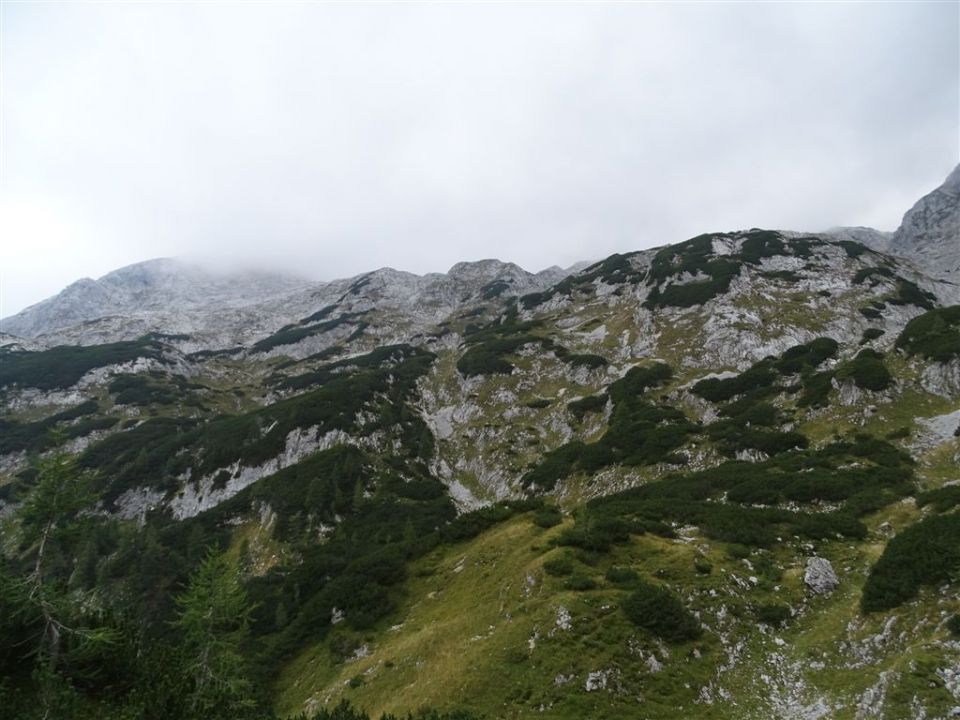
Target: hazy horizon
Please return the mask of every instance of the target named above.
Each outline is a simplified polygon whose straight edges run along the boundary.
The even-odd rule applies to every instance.
[[[0,229],[0,317],[10,316],[84,277],[96,278],[130,264],[165,256],[209,265],[289,272],[310,280],[332,280],[387,266],[419,274],[445,271],[457,262],[495,257],[533,271],[684,240],[702,232],[758,227],[805,231],[860,225],[891,231],[914,202],[941,183],[960,158],[960,5],[920,2],[896,4],[624,4],[228,5],[5,4],[1,6]]]

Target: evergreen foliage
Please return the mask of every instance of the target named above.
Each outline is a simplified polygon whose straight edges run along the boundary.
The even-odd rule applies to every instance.
[[[178,615],[174,625],[182,631],[182,649],[186,663],[185,672],[191,680],[188,705],[195,716],[217,718],[235,718],[250,716],[256,705],[251,696],[252,683],[247,676],[246,665],[241,649],[248,627],[251,610],[237,573],[221,553],[210,551],[192,575],[185,591],[177,597]]]
[[[875,350],[864,348],[853,359],[844,363],[837,369],[836,374],[838,380],[852,380],[857,387],[873,391],[884,391],[891,385],[893,378],[883,360],[883,355]]]
[[[863,590],[860,607],[866,612],[887,610],[898,606],[914,597],[922,586],[932,586],[955,580],[960,569],[960,515],[953,513],[926,518],[906,528],[890,540],[881,556],[871,569]]]
[[[75,429],[62,425],[74,420],[92,415],[100,411],[97,401],[91,400],[34,422],[22,423],[0,418],[0,455],[24,450],[35,454],[54,447],[54,429],[68,437],[86,434],[96,428],[87,423]],[[95,424],[102,425],[103,419],[98,419]],[[112,420],[111,425],[117,421]]]
[[[664,587],[655,585],[642,581],[635,581],[634,590],[621,604],[622,610],[631,622],[668,642],[679,643],[696,640],[702,633],[699,622],[684,606],[676,594]]]
[[[5,352],[0,363],[0,387],[11,385],[49,390],[64,389],[73,386],[85,374],[92,369],[129,362],[141,358],[151,359],[165,363],[170,362],[164,357],[162,345],[155,341],[141,339],[139,340],[87,346],[61,346],[38,352]]]
[[[938,362],[947,362],[960,356],[960,304],[950,307],[933,309],[909,321],[896,340],[896,347],[904,350],[910,355],[919,355]]]

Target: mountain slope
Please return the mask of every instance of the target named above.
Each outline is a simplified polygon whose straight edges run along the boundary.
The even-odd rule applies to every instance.
[[[178,652],[177,596],[210,548],[219,548],[250,601],[245,649],[263,716],[321,712],[345,698],[377,714],[429,707],[487,717],[846,718],[948,718],[960,702],[956,542],[960,542],[960,306],[951,305],[955,285],[845,236],[750,230],[706,234],[662,248],[615,255],[566,276],[551,270],[536,277],[498,260],[457,264],[449,273],[420,276],[384,269],[218,312],[170,313],[158,299],[157,282],[122,281],[139,310],[39,337],[84,337],[83,345],[46,348],[21,344],[0,349],[0,590],[16,587],[5,579],[48,577],[74,622],[132,628],[112,653],[150,679],[155,658]],[[173,708],[193,691],[178,662],[163,661],[170,685],[82,672],[86,659],[68,648],[56,674],[75,701],[106,716],[143,716],[131,707],[149,690]],[[90,495],[67,541],[50,545],[55,562],[38,577],[31,525],[45,465],[60,449],[73,455],[77,476],[88,472]],[[13,644],[0,649],[0,671],[25,714],[37,690]],[[0,630],[29,639],[32,626],[14,611],[0,613]]]

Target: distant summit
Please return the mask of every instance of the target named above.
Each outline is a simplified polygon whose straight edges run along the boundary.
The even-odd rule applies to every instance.
[[[129,316],[152,312],[210,310],[218,308],[239,308],[292,292],[307,285],[307,281],[287,275],[272,273],[242,273],[220,274],[173,258],[158,258],[116,269],[96,280],[84,278],[73,283],[56,295],[33,305],[0,322],[2,332],[28,338],[111,316]]]

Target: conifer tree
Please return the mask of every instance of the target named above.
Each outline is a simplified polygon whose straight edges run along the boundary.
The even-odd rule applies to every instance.
[[[192,712],[199,717],[242,717],[253,709],[252,686],[247,674],[241,647],[247,633],[251,609],[237,573],[221,552],[209,551],[192,576],[186,589],[177,599],[179,613],[175,624],[183,632],[183,647],[188,663],[186,670],[192,683],[190,703]]]

